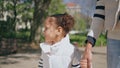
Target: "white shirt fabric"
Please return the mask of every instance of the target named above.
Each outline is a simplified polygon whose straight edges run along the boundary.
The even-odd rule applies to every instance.
[[[45,43],[41,43],[40,46],[42,50],[41,61],[39,63],[40,66],[38,67],[43,68],[72,68],[72,63],[74,55],[75,49],[75,47],[71,44],[69,40],[69,36],[67,34],[66,37],[61,40],[61,41],[56,43],[52,45],[49,45]],[[77,62],[81,61],[80,60],[80,56],[79,59]],[[77,67],[79,66],[74,66],[74,68]]]

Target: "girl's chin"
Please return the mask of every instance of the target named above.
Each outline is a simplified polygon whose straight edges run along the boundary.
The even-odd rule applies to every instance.
[[[53,45],[55,43],[52,41],[45,41],[45,43],[49,45]]]

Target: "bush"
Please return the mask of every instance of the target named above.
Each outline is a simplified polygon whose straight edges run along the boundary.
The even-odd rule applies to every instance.
[[[106,46],[106,38],[104,34],[101,34],[97,40],[96,39],[96,44],[94,45],[99,46]]]
[[[7,32],[2,34],[2,38],[10,39],[11,38],[16,39],[20,39],[25,41],[29,41],[30,33],[30,31],[25,31],[27,32],[23,31],[25,32]]]
[[[78,42],[78,43],[80,47],[85,45],[85,42],[87,35],[82,33],[83,34],[72,34],[70,35],[70,39],[71,43]],[[101,34],[100,36],[96,41],[95,47],[96,46],[105,46],[106,44],[106,40],[105,35]]]

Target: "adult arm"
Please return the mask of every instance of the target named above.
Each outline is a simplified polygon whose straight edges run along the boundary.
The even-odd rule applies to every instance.
[[[84,53],[82,59],[86,59],[87,61],[87,63],[88,67],[86,68],[90,68],[91,67],[92,59],[92,47],[94,47],[96,40],[99,36],[104,28],[105,13],[105,7],[103,1],[104,0],[97,0],[96,8],[95,11],[92,21],[90,29],[88,33],[86,41],[86,45]]]

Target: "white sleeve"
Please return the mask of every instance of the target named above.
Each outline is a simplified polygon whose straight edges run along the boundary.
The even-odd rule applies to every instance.
[[[40,58],[38,68],[43,68],[43,59]]]
[[[74,57],[73,55],[72,62],[72,68],[80,68],[80,66],[81,54],[82,52],[77,48],[75,48]]]
[[[39,61],[38,68],[43,68],[43,58],[41,54]]]

